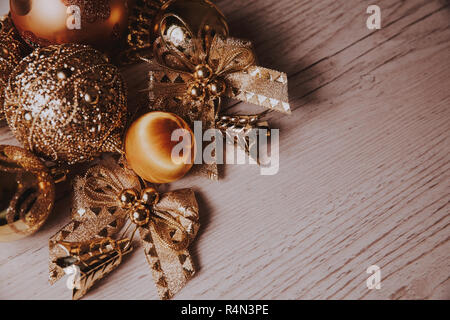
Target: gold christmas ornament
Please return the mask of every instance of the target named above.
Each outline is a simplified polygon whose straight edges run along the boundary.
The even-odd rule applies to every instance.
[[[24,55],[25,55],[31,51],[31,48],[27,45],[26,44],[21,37],[12,20],[10,14],[2,16],[0,16],[0,35],[6,35],[11,36],[14,40],[19,41],[21,45],[21,49]]]
[[[222,14],[208,1],[193,1],[172,0],[163,6],[162,11],[157,17],[155,27],[155,39],[153,47],[154,58],[149,61],[151,71],[149,85],[150,104],[152,110],[162,110],[175,113],[191,123],[195,121],[202,121],[204,130],[218,127],[221,99],[226,97],[261,106],[271,110],[291,114],[288,96],[287,74],[257,66],[256,65],[257,58],[250,42],[228,37],[228,29]],[[201,168],[211,179],[218,180],[217,164],[208,164]]]
[[[22,57],[19,48],[19,43],[14,40],[8,35],[0,34],[0,118],[3,119],[4,117],[3,111],[4,97],[5,90],[7,86],[8,79],[11,72],[14,68],[20,61]]]
[[[191,189],[186,189],[160,194],[153,188],[143,186],[138,177],[130,169],[111,160],[105,160],[88,170],[85,177],[76,179],[72,221],[51,238],[49,242],[50,258],[50,280],[52,284],[63,277],[68,268],[78,267],[80,271],[80,279],[75,279],[75,286],[72,299],[79,299],[91,288],[94,283],[104,277],[121,263],[123,255],[131,251],[131,243],[136,232],[139,231],[142,245],[161,299],[169,299],[183,288],[196,271],[188,249],[189,245],[195,238],[199,228],[199,209],[194,193]],[[128,222],[126,229],[121,237],[116,240],[112,236],[119,232],[125,218]],[[135,229],[130,237],[124,238],[129,228]]]
[[[8,124],[18,140],[28,149],[47,160],[71,164],[88,161],[103,152],[115,152],[121,144],[121,138],[127,116],[126,91],[122,78],[117,67],[111,65],[103,54],[88,46],[72,44],[38,48],[15,68],[11,75],[6,93],[4,109]]]
[[[176,115],[171,113],[161,112],[150,112],[137,120],[131,125],[126,134],[124,146],[125,154],[128,164],[136,173],[139,176],[146,181],[159,184],[172,182],[180,179],[192,168],[195,157],[195,138],[193,133],[185,121]],[[183,144],[183,154],[171,155],[174,149],[178,144]],[[183,130],[180,140],[172,141],[172,135],[175,130]]]
[[[165,0],[132,0],[129,4],[130,16],[129,18],[126,39],[126,44],[125,48],[121,54],[119,60],[120,64],[129,64],[142,62],[141,57],[147,57],[151,53],[150,49],[152,44],[151,37],[154,20]]]
[[[220,116],[216,123],[216,127],[220,130],[229,144],[234,144],[246,151],[259,165],[260,165],[257,139],[250,139],[250,137],[254,132],[257,138],[262,131],[269,137],[271,134],[269,125],[267,121],[262,120],[267,111],[257,115],[224,115]],[[256,157],[252,156],[256,155]]]
[[[215,102],[220,101],[220,97],[227,97],[250,103],[288,114],[291,112],[288,97],[287,75],[284,73],[255,66],[256,56],[250,42],[232,38],[226,38],[216,35],[211,41],[210,46],[206,48],[202,45],[192,46],[174,46],[173,36],[163,34],[155,41],[154,50],[154,60],[150,62],[151,66],[150,81],[150,90],[151,100],[156,102],[160,106],[164,104],[180,109],[186,108],[194,118],[199,115],[197,109],[207,108],[210,112],[214,110]],[[204,40],[194,38],[191,43],[202,43]],[[190,39],[195,36],[191,34],[184,39]]]
[[[44,46],[69,43],[87,44],[103,51],[110,51],[119,45],[125,34],[128,23],[129,13],[128,0],[32,0],[10,0],[11,16],[23,39],[33,46]]]
[[[13,33],[17,35],[18,35],[18,33],[14,26],[10,16],[8,13],[8,15],[0,16],[0,35],[6,34],[10,35]]]
[[[0,148],[0,242],[5,242],[14,241],[30,235],[37,231],[45,222],[53,207],[55,199],[55,189],[54,182],[50,173],[46,166],[42,163],[40,159],[28,151],[18,147],[1,145]]]
[[[224,90],[223,82],[217,81],[208,81],[212,74],[210,66],[202,62],[210,48],[215,36],[227,37],[229,33],[228,25],[224,16],[216,6],[210,0],[172,0],[165,3],[155,19],[153,30],[153,50],[154,60],[150,62],[152,71],[150,75],[150,97],[152,110],[161,110],[175,113],[188,122],[191,127],[194,121],[202,121],[204,130],[214,128],[215,118],[219,110],[219,102],[211,100],[207,108],[203,102],[211,94],[218,94]],[[218,179],[217,164],[204,164],[196,167],[195,171],[199,174],[207,176],[214,180]],[[181,75],[178,70],[185,72]]]
[[[7,85],[8,79],[11,72],[19,63],[26,53],[26,46],[20,41],[20,37],[15,29],[9,16],[0,17],[0,119],[4,118],[3,110],[4,98],[4,92]]]
[[[163,5],[154,22],[153,29],[153,38],[156,39],[162,36],[166,45],[171,47],[180,49],[186,55],[193,58],[196,53],[200,48],[198,46],[209,48],[215,35],[219,35],[224,37],[228,37],[229,29],[225,17],[221,11],[210,0],[170,0]],[[170,60],[165,62],[170,65]]]
[[[67,242],[63,241],[57,242],[58,247],[67,253],[65,255],[55,260],[55,264],[59,269],[70,270],[71,273],[80,275],[75,280],[73,284],[73,300],[77,300],[82,298],[87,293],[90,288],[108,274],[117,268],[121,264],[123,256],[129,253],[133,250],[130,239],[123,239],[118,242],[108,237],[84,242]]]

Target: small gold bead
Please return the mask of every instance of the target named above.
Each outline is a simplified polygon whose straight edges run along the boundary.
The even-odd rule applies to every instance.
[[[142,192],[142,196],[141,198],[143,203],[150,206],[157,204],[159,201],[159,193],[153,188],[147,188]]]
[[[203,80],[208,79],[212,76],[213,72],[211,68],[207,65],[205,65],[201,64],[196,67],[193,75],[196,80]]]
[[[71,76],[72,75],[72,71],[71,70],[67,68],[64,68],[57,72],[57,76],[59,80],[65,80]]]
[[[31,121],[32,120],[32,116],[31,113],[25,113],[24,117],[26,121]]]
[[[85,102],[86,102],[93,105],[97,104],[99,101],[99,95],[97,93],[93,92],[89,93],[85,93],[84,98]]]
[[[130,218],[133,223],[139,226],[142,226],[148,223],[150,218],[150,211],[145,205],[141,204],[137,204],[130,213]]]
[[[223,80],[217,79],[209,83],[207,87],[210,94],[215,97],[220,96],[225,93],[226,87],[225,83]]]
[[[138,196],[137,192],[133,189],[128,189],[123,191],[122,191],[120,195],[119,196],[119,200],[121,204],[122,208],[124,208],[128,209],[132,208],[135,203],[137,202]]]
[[[249,124],[254,124],[258,121],[258,117],[254,117],[250,118],[249,122],[251,123]]]
[[[192,99],[198,100],[204,97],[205,95],[205,91],[202,85],[198,83],[194,83],[189,87],[188,92]]]

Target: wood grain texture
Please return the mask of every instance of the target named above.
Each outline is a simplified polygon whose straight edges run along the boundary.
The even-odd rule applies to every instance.
[[[192,176],[171,185],[170,189],[193,186],[199,197],[202,229],[191,251],[199,268],[198,274],[176,298],[181,299],[450,299],[450,205],[450,22],[449,1],[435,0],[373,0],[382,10],[382,30],[370,31],[366,27],[368,1],[249,0],[243,1],[219,0],[218,4],[227,16],[233,35],[253,40],[261,65],[289,72],[291,102],[294,109],[292,117],[271,113],[269,118],[273,128],[281,128],[281,170],[276,176],[260,176],[257,166],[226,166],[219,184]],[[47,281],[48,240],[68,219],[69,195],[61,194],[55,211],[43,229],[33,237],[12,244],[0,244],[0,299],[70,299],[70,293],[63,280],[52,288]],[[120,267],[88,295],[85,299],[157,299],[156,290],[142,250],[138,248]],[[124,71],[130,86],[130,105],[138,103],[134,93],[145,84],[146,66],[137,66]],[[381,290],[368,290],[366,268],[374,264],[381,268],[382,286]],[[229,113],[262,110],[246,104],[229,104]],[[16,143],[8,129],[4,127],[0,129],[0,143]],[[8,11],[2,1],[2,11]]]

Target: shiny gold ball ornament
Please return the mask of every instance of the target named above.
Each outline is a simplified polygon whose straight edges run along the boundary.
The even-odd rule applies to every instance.
[[[201,49],[200,46],[204,48],[210,48],[213,40],[216,35],[227,37],[229,33],[229,28],[224,16],[216,6],[210,0],[171,0],[163,5],[155,20],[153,28],[153,37],[155,40],[154,46],[155,56],[160,57],[164,57],[164,64],[177,70],[185,69],[189,72],[194,67],[203,63],[203,61],[197,61],[198,53]],[[178,65],[179,59],[173,57],[174,52],[181,54],[189,60],[193,65],[187,66]],[[207,69],[201,69],[196,72],[200,76],[205,76],[201,73]]]
[[[115,152],[120,145],[127,114],[126,101],[126,90],[118,68],[110,64],[105,56],[91,47],[75,44],[67,44],[38,48],[18,65],[11,74],[4,105],[5,115],[9,125],[16,137],[25,147],[41,157],[59,163],[73,164],[90,160],[103,152]]]
[[[125,136],[125,153],[126,159],[130,167],[144,180],[154,183],[167,183],[175,181],[181,178],[192,168],[195,157],[195,138],[193,133],[185,121],[176,115],[171,113],[161,112],[150,112],[137,120],[132,124]],[[179,129],[183,129],[178,132],[176,141],[172,141],[172,134]],[[177,146],[180,152],[174,151]]]
[[[56,44],[74,43],[91,45],[100,50],[108,51],[114,48],[125,35],[128,25],[129,11],[128,0],[10,0],[11,17],[24,40],[32,46],[46,46]]]
[[[45,222],[54,205],[55,195],[55,186],[49,171],[40,159],[27,150],[17,147],[1,145],[0,148],[0,242],[7,242],[17,240],[30,235],[37,231]]]

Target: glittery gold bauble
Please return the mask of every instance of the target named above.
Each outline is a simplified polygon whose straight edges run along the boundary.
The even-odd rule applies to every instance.
[[[229,31],[228,26],[224,16],[216,6],[210,0],[171,0],[163,5],[155,20],[153,27],[153,37],[155,40],[155,50],[164,50],[173,48],[185,55],[188,60],[192,60],[201,49],[196,46],[201,46],[204,48],[210,48],[214,36],[219,35],[227,38]],[[170,65],[175,62],[168,57],[165,63],[180,71],[180,65]],[[191,61],[196,65],[200,64],[203,61]],[[160,41],[156,41],[159,37]]]
[[[0,119],[3,118],[3,113],[4,93],[10,73],[25,55],[25,45],[21,42],[17,32],[15,29],[9,16],[0,17]]]
[[[0,118],[3,118],[3,112],[4,94],[8,79],[11,72],[18,63],[20,62],[21,58],[20,50],[18,50],[18,44],[10,37],[6,35],[0,35]]]
[[[28,149],[48,160],[72,164],[90,160],[102,152],[116,151],[121,142],[121,137],[127,115],[126,102],[126,94],[122,78],[117,67],[111,65],[103,54],[87,46],[74,44],[68,44],[39,48],[23,60],[12,72],[6,92],[4,109],[6,118],[17,139]]]
[[[142,179],[154,183],[167,183],[175,181],[181,178],[192,168],[195,155],[195,137],[186,122],[175,114],[163,112],[150,112],[137,120],[133,123],[126,134],[125,143],[125,153],[128,164]],[[184,129],[178,141],[172,141],[172,133],[178,129]],[[172,155],[175,146],[182,147],[185,151],[176,152]]]
[[[8,146],[0,146],[0,242],[14,241],[30,235],[37,231],[45,222],[53,207],[55,196],[55,190],[54,183],[47,168],[37,157],[30,152],[18,147]]]
[[[91,45],[98,49],[108,51],[116,46],[125,33],[128,25],[129,10],[127,0],[10,0],[11,15],[15,25],[24,39],[31,45],[47,46],[54,44],[75,43]]]

